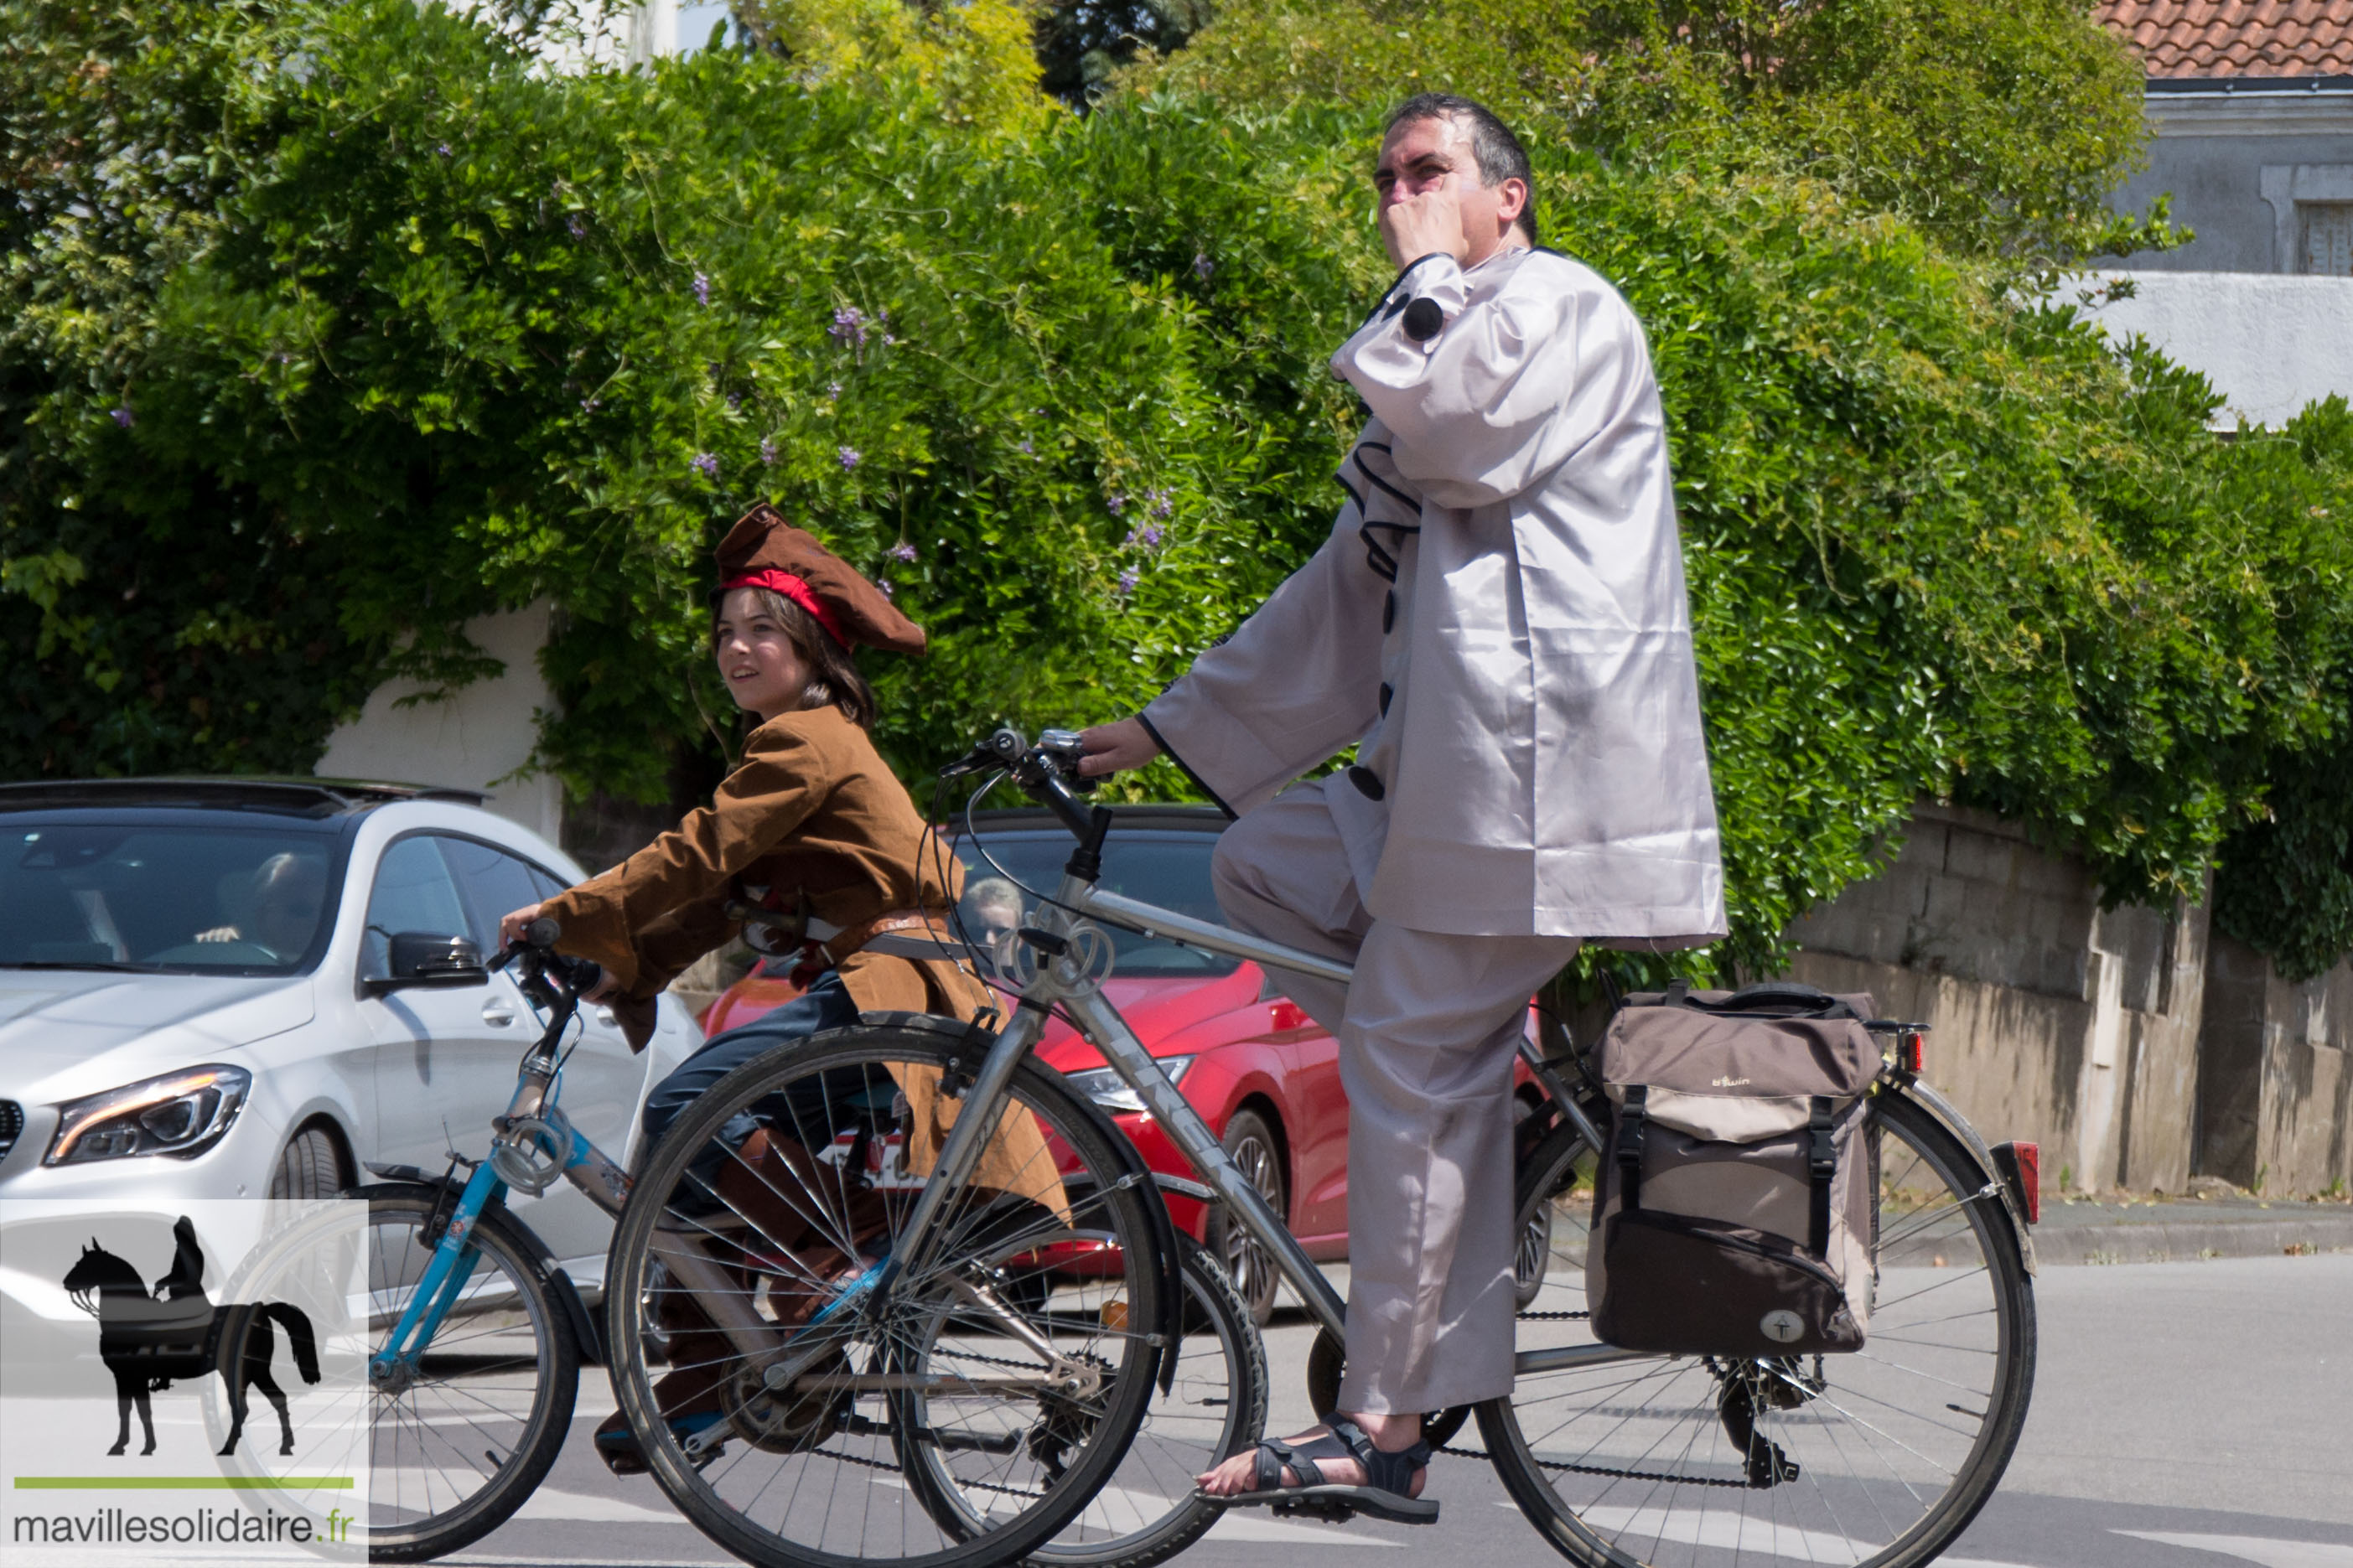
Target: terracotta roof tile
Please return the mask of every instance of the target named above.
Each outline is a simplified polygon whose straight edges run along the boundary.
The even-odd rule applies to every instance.
[[[2093,14],[2097,21],[2124,37],[2143,58],[2149,77],[2161,79],[2353,77],[2353,0],[2099,0]]]

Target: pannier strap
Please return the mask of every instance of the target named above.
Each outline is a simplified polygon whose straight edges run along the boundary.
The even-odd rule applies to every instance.
[[[1752,1016],[1830,1020],[1860,1018],[1849,1004],[1815,987],[1790,982],[1758,983],[1743,988],[1720,1000],[1712,1001],[1692,994],[1687,982],[1677,978],[1662,995],[1659,1005],[1720,1016]]]
[[[1614,1155],[1618,1167],[1620,1210],[1630,1213],[1640,1208],[1641,1173],[1647,1087],[1640,1084],[1627,1085],[1616,1132]]]
[[[1810,1248],[1816,1257],[1828,1261],[1831,1217],[1832,1185],[1836,1169],[1832,1123],[1832,1100],[1825,1096],[1811,1097],[1809,1124],[1809,1171],[1810,1181]]]

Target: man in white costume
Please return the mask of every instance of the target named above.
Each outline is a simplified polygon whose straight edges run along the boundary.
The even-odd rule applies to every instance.
[[[1513,1384],[1512,1061],[1529,997],[1589,941],[1653,951],[1696,945],[1725,931],[1721,866],[1661,405],[1641,326],[1623,300],[1588,268],[1537,247],[1525,153],[1494,116],[1469,100],[1426,93],[1394,112],[1375,174],[1382,238],[1401,273],[1382,302],[1331,361],[1372,414],[1338,477],[1347,494],[1328,541],[1229,639],[1208,651],[1140,716],[1086,731],[1088,773],[1137,766],[1165,750],[1237,816],[1217,852],[1218,896],[1237,926],[1355,963],[1352,987],[1287,976],[1294,999],[1337,1036],[1349,1106],[1351,1288],[1338,1420],[1209,1471],[1204,1491],[1253,1501],[1305,1492],[1402,1522],[1431,1520],[1420,1415],[1507,1394]],[[1342,774],[1293,783],[1353,741],[1359,759]]]

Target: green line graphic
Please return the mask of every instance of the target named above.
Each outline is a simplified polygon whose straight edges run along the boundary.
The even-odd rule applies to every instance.
[[[351,1489],[355,1484],[351,1477],[248,1477],[216,1476],[142,1477],[96,1476],[19,1477],[13,1481],[17,1490],[185,1490],[188,1489],[264,1490]]]

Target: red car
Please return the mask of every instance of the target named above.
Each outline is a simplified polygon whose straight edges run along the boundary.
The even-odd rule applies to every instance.
[[[1319,1261],[1346,1257],[1347,1110],[1332,1037],[1282,994],[1280,980],[1253,964],[1115,930],[1116,958],[1104,992],[1306,1248]],[[1221,921],[1212,889],[1210,861],[1225,817],[1208,806],[1122,807],[1104,850],[1103,888],[1200,918]],[[1036,900],[1020,889],[1051,890],[1072,847],[1071,835],[1042,811],[979,813],[954,843],[967,875],[962,918],[975,937],[1012,927]],[[1192,1173],[1172,1142],[1095,1049],[1059,1019],[1050,1023],[1036,1054],[1112,1113],[1151,1167],[1178,1175]],[[1268,1258],[1213,1206],[1171,1194],[1171,1218],[1219,1253],[1261,1324],[1272,1311],[1279,1280]],[[744,1024],[794,997],[789,960],[765,961],[713,1002],[702,1021],[710,1035]],[[1524,1065],[1516,1069],[1520,1094],[1532,1106],[1538,1094]]]

